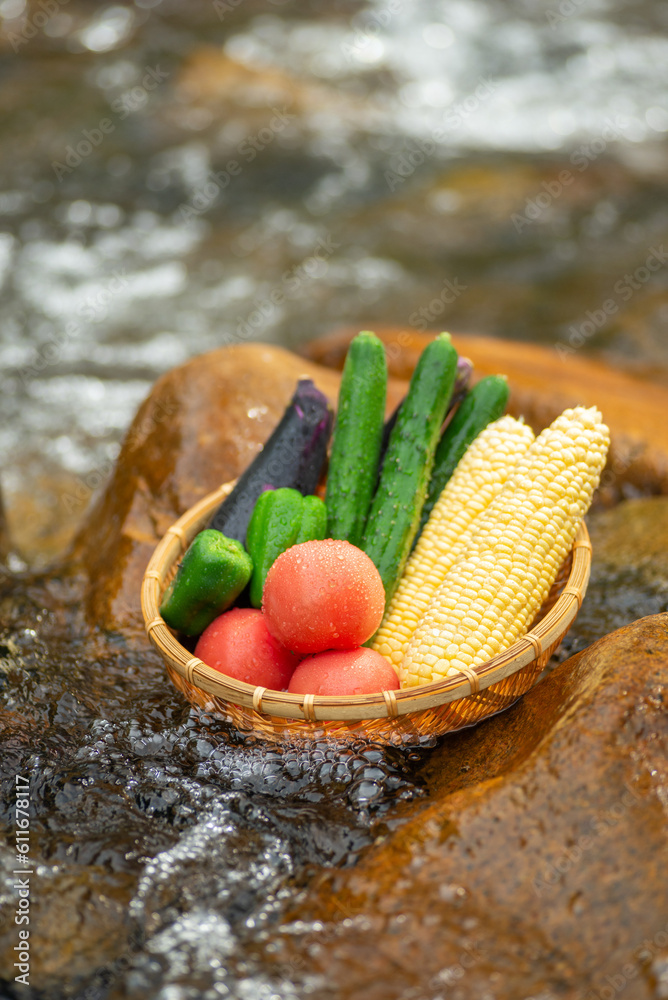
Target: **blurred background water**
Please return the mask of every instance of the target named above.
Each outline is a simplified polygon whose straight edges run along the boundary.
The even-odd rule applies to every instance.
[[[0,0],[3,122],[0,149],[0,447],[3,487],[12,527],[28,558],[44,557],[62,545],[72,524],[66,496],[104,483],[134,410],[157,375],[197,352],[253,337],[292,346],[341,324],[444,328],[601,352],[615,363],[663,378],[668,367],[668,275],[661,245],[668,235],[668,4],[619,0],[378,0],[374,3],[282,0],[148,0],[110,4],[63,0]]]

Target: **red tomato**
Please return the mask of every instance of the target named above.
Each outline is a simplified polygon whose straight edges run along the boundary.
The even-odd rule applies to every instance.
[[[277,558],[267,574],[263,595],[263,609],[269,630],[287,648],[302,654],[319,652],[329,649],[349,649],[366,641],[378,629],[384,612],[385,596],[381,578],[371,559],[357,547],[344,540],[325,539],[309,541],[290,547]]]
[[[299,694],[330,695],[353,695],[373,693],[381,691],[399,689],[399,683],[396,673],[390,664],[382,655],[371,649],[363,647],[343,651],[333,650],[320,653],[302,660],[293,674],[288,687],[289,692]]]
[[[253,685],[259,685],[276,690],[284,690],[300,658],[286,649],[269,633],[261,611],[257,609],[234,608],[220,615],[207,627],[198,640],[194,655],[200,658],[204,663],[226,675]]]

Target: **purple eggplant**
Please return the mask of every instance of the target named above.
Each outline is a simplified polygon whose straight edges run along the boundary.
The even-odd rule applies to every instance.
[[[307,496],[314,493],[323,469],[332,425],[333,415],[327,399],[310,379],[300,379],[292,399],[278,424],[260,452],[239,478],[235,487],[213,516],[209,526],[218,530],[230,538],[245,542],[248,524],[257,498],[266,490],[289,486]]]
[[[474,366],[472,361],[468,358],[459,356],[457,364],[457,370],[455,383],[446,420],[448,416],[466,395]]]

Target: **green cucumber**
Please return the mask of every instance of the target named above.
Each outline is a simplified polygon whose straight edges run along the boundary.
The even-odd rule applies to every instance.
[[[422,512],[419,529],[415,541],[422,530],[435,503],[469,446],[488,424],[500,418],[504,413],[509,397],[509,389],[506,376],[500,375],[493,375],[482,378],[466,395],[443,434],[436,450],[435,459],[427,496]]]
[[[388,604],[398,582],[419,524],[441,428],[454,387],[458,354],[452,345],[448,334],[441,334],[427,345],[419,359],[390,437],[377,490],[373,500],[365,531],[362,547],[376,565],[382,579]]]
[[[328,518],[327,534],[330,538],[345,540],[360,546],[376,483],[383,431],[387,382],[387,366],[384,345],[372,332],[362,331],[351,341],[343,370],[326,489],[326,502]]]

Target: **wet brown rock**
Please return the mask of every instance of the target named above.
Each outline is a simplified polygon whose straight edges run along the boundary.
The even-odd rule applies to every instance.
[[[127,950],[128,924],[126,910],[131,893],[132,881],[127,875],[88,870],[83,871],[37,872],[27,876],[31,893],[30,922],[30,984],[48,992],[52,988],[59,996],[64,982],[72,989],[78,981],[92,976]],[[19,972],[12,967],[16,961],[17,927],[12,920],[0,923],[0,976],[9,982]],[[16,908],[16,898],[5,905],[7,915]]]
[[[581,404],[598,406],[611,429],[612,442],[608,464],[602,483],[610,501],[620,498],[620,487],[627,483],[647,493],[668,493],[668,429],[663,421],[657,419],[657,414],[668,412],[668,389],[662,384],[633,377],[600,362],[574,353],[562,361],[555,350],[537,345],[484,337],[459,335],[452,338],[458,350],[472,359],[477,377],[500,372],[508,375],[511,389],[510,413],[522,414],[535,429],[541,429],[566,407]],[[420,353],[432,335],[386,328],[376,331],[386,344],[391,373],[398,378],[408,378]],[[356,331],[345,329],[311,342],[305,348],[306,356],[319,363],[341,368],[349,341]]]
[[[7,505],[7,528],[12,550],[34,570],[38,571],[52,565],[67,552],[82,522],[92,491],[84,496],[79,480],[72,474],[52,466],[32,481],[30,490],[13,495]]]
[[[596,559],[609,577],[611,571],[624,572],[634,569],[648,583],[659,584],[668,590],[668,499],[661,497],[650,497],[630,500],[609,510],[599,512],[590,519],[590,534],[595,547]]]
[[[626,998],[665,996],[658,985],[668,959],[668,897],[665,890],[668,775],[668,726],[664,689],[668,668],[668,613],[644,619],[613,634],[561,666],[511,710],[467,733],[452,734],[433,754],[428,769],[430,804],[416,809],[411,820],[376,847],[353,869],[328,875],[295,918],[320,922],[297,944],[291,936],[285,950],[304,975],[324,975],[320,996],[352,1000],[445,995],[462,998],[603,997],[623,989]]]
[[[339,375],[277,347],[257,343],[223,348],[195,358],[160,378],[137,414],[127,434],[113,475],[101,498],[89,514],[74,548],[74,561],[84,567],[87,578],[86,606],[89,620],[106,629],[120,629],[128,635],[144,636],[138,596],[141,580],[152,551],[168,527],[198,499],[241,472],[257,454],[279,420],[300,376],[310,376],[335,406],[338,391]],[[387,407],[394,406],[404,389],[401,383],[391,385]]]

